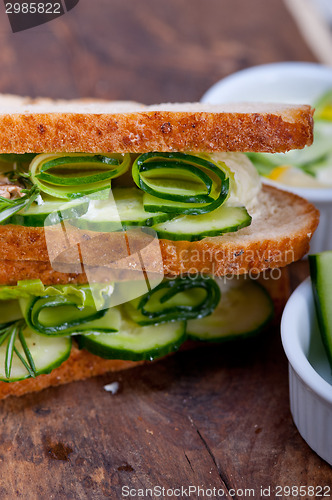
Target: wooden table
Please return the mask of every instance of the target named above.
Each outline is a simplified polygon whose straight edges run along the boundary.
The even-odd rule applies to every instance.
[[[159,487],[174,488],[193,486],[220,490],[218,498],[275,498],[276,486],[332,486],[332,469],[310,449],[298,434],[289,413],[287,362],[282,350],[278,328],[274,326],[264,336],[250,342],[207,347],[179,353],[153,365],[45,391],[17,399],[11,397],[0,403],[0,498],[49,499],[119,499],[124,485],[134,489]],[[78,6],[63,17],[46,25],[13,35],[4,13],[0,20],[0,91],[36,96],[65,97],[90,96],[152,102],[198,100],[211,84],[232,72],[251,65],[284,60],[315,60],[305,45],[281,0],[109,0],[81,0]],[[307,273],[306,263],[291,266],[292,289]],[[121,386],[114,396],[104,390],[103,385],[117,380]],[[156,492],[139,498],[158,498]],[[187,498],[200,498],[193,491]]]

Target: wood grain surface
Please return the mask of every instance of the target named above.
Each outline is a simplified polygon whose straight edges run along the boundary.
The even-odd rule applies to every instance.
[[[117,99],[132,99],[148,104],[171,101],[196,101],[215,82],[233,72],[248,66],[286,60],[314,60],[313,56],[302,40],[293,21],[281,0],[93,0],[80,0],[78,6],[63,17],[42,26],[23,32],[12,34],[2,6],[2,14],[0,21],[1,63],[0,90],[21,95],[54,97],[95,97]]]
[[[0,499],[120,499],[123,486],[137,489],[159,487],[172,488],[195,486],[220,489],[218,498],[275,498],[276,486],[332,486],[332,469],[308,447],[296,430],[289,412],[287,362],[282,350],[277,323],[264,335],[250,342],[206,347],[180,353],[152,365],[48,390],[20,398],[9,398],[0,403]],[[81,0],[78,6],[61,18],[29,31],[12,34],[2,4],[0,22],[0,91],[33,96],[68,97],[99,97],[115,99],[134,99],[145,103],[198,100],[208,87],[224,76],[248,66],[276,61],[293,60],[314,61],[313,56],[305,45],[281,0],[94,0]],[[307,275],[306,263],[290,267],[292,288]],[[102,387],[113,381],[119,382],[119,392],[113,396]],[[178,498],[204,498],[193,492]],[[271,488],[270,495],[262,495],[260,488]],[[148,492],[143,498],[158,498],[157,494]]]

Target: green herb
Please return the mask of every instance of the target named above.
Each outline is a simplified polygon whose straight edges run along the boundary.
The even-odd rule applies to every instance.
[[[5,374],[7,379],[10,379],[12,366],[14,352],[26,369],[31,377],[36,377],[36,370],[34,361],[24,336],[23,330],[26,325],[24,321],[19,320],[17,321],[11,322],[0,325],[0,346],[7,340],[5,363]],[[20,343],[26,358],[26,361],[15,345],[19,342]]]
[[[15,324],[10,327],[6,352],[5,363],[5,374],[8,379],[10,378],[11,372],[12,362],[15,343],[17,332],[17,325]]]
[[[3,175],[7,177],[11,183],[20,183],[25,189],[29,189],[33,186],[33,182],[31,180],[31,173],[24,170],[19,166],[16,169],[6,172],[5,171]]]

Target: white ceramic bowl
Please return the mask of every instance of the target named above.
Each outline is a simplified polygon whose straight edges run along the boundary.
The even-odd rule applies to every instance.
[[[322,344],[317,324],[311,282],[309,277],[294,291],[286,305],[281,322],[281,333],[283,346],[289,362],[289,375],[290,407],[294,422],[300,434],[311,448],[322,458],[332,465],[332,372]]]
[[[256,102],[260,101],[271,102],[281,102],[299,104],[313,104],[321,94],[332,87],[332,68],[313,63],[293,62],[285,62],[257,66],[240,71],[227,77],[213,85],[202,97],[202,102],[216,103],[247,101]],[[276,186],[295,193],[307,199],[316,205],[321,214],[320,224],[312,239],[310,253],[314,253],[332,249],[332,188],[323,189],[299,188],[288,187],[283,184],[272,182]]]
[[[242,101],[257,102],[280,102],[298,104],[311,104],[315,102],[320,95],[332,87],[332,68],[315,63],[295,62],[284,62],[256,66],[237,72],[221,80],[212,86],[203,96],[201,101],[207,103],[238,102]]]

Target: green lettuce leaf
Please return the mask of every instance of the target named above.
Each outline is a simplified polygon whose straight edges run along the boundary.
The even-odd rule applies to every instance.
[[[114,290],[114,283],[94,283],[90,285],[45,285],[38,279],[34,280],[27,280],[19,281],[16,286],[0,286],[0,300],[21,299],[28,299],[33,296],[37,296],[41,297],[46,296],[64,296],[69,297],[76,303],[78,307],[95,307],[98,309],[103,308],[105,301],[105,296],[110,297]]]

